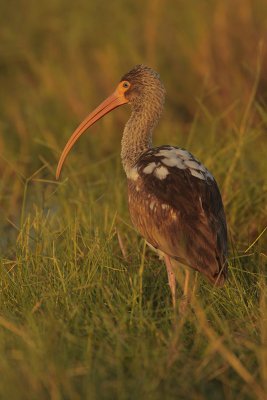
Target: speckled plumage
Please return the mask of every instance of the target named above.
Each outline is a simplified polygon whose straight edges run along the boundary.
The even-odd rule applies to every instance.
[[[121,155],[123,166],[127,175],[132,167],[133,167],[142,153],[152,146],[152,133],[159,120],[163,110],[165,95],[165,91],[164,87],[159,79],[159,75],[150,68],[142,65],[139,65],[122,77],[121,81],[129,81],[132,85],[130,89],[125,93],[125,97],[129,97],[129,102],[132,108],[132,114],[124,129],[121,145],[122,143]]]
[[[132,222],[149,244],[178,261],[204,274],[210,281],[218,286],[222,285],[227,275],[226,252],[227,254],[226,241],[227,232],[224,211],[219,190],[215,180],[209,172],[205,180],[192,175],[189,168],[182,169],[175,166],[165,166],[169,172],[165,179],[159,179],[153,172],[146,174],[145,169],[151,165],[158,165],[159,169],[162,164],[163,156],[159,156],[161,150],[167,150],[170,146],[162,146],[147,151],[140,157],[136,165],[138,178],[134,180],[128,179],[128,194],[129,206]]]
[[[122,141],[122,161],[128,180],[128,189],[129,209],[132,221],[135,226],[148,243],[173,259],[201,272],[214,284],[221,286],[224,282],[227,275],[227,230],[224,210],[219,190],[216,181],[207,169],[190,153],[185,150],[169,146],[163,146],[156,148],[152,148],[152,132],[161,115],[164,103],[165,91],[158,74],[149,68],[141,65],[136,67],[121,79],[126,80],[132,84],[128,94],[132,108],[132,114],[124,130]]]

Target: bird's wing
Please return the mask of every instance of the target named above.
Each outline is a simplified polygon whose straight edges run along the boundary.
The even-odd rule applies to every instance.
[[[143,230],[138,227],[150,243],[174,258],[185,260],[187,264],[203,273],[214,283],[221,284],[225,281],[227,269],[226,257],[227,249],[227,231],[224,210],[220,193],[216,181],[203,165],[189,153],[181,149],[167,146],[163,146],[144,153],[137,163],[137,169],[140,180],[141,191],[136,202],[141,204],[142,212],[138,211],[137,220],[140,222],[135,225],[143,225]],[[175,154],[178,158],[175,164]]]

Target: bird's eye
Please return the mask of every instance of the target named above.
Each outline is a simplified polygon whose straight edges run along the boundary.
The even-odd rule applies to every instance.
[[[124,87],[122,88],[129,88],[130,85],[129,82],[124,82],[122,86]]]

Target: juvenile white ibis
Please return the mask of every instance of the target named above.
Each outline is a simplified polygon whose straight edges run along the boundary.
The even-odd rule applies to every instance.
[[[174,307],[176,303],[176,271],[182,263],[186,268],[184,295],[187,296],[189,277],[189,267],[204,274],[213,285],[222,287],[227,276],[227,231],[225,215],[221,196],[216,181],[209,171],[189,152],[181,148],[167,145],[152,148],[152,133],[162,113],[165,96],[165,89],[157,73],[147,66],[137,65],[129,72],[123,76],[114,93],[103,102],[91,113],[84,120],[73,133],[66,145],[59,160],[56,175],[58,180],[64,162],[70,150],[79,137],[93,124],[113,109],[126,103],[130,104],[132,108],[132,114],[125,127],[122,138],[121,158],[128,182],[128,199],[130,215],[134,225],[149,244],[156,249],[163,255],[166,265],[173,303]]]

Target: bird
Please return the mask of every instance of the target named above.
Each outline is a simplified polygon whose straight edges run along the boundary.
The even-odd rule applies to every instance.
[[[227,259],[227,226],[224,208],[220,191],[214,177],[202,163],[188,151],[179,147],[168,145],[164,145],[157,147],[152,147],[152,134],[161,116],[164,106],[166,91],[158,73],[146,65],[138,64],[122,77],[113,93],[85,118],[73,133],[64,148],[59,160],[55,179],[59,179],[62,167],[68,154],[75,143],[86,130],[105,115],[116,108],[125,104],[130,104],[132,111],[130,117],[124,128],[121,143],[121,160],[127,179],[129,212],[133,225],[151,247],[156,250],[164,261],[166,266],[173,307],[177,306],[176,297],[177,275],[181,269],[185,271],[184,288],[179,308],[181,312],[185,309],[190,300],[189,289],[190,271],[194,270],[200,272],[213,286],[222,287],[227,279],[228,266]]]

